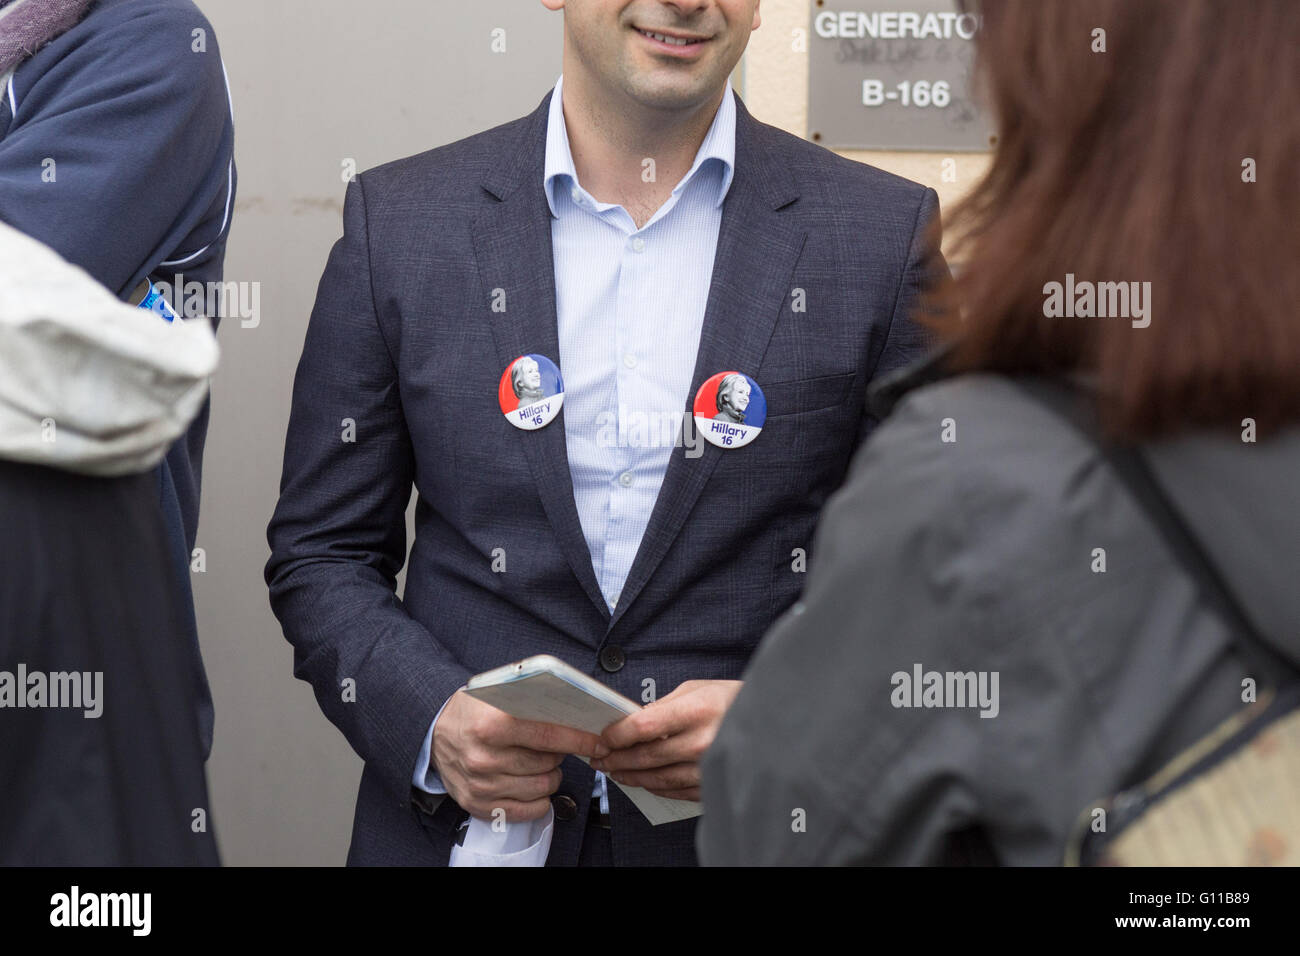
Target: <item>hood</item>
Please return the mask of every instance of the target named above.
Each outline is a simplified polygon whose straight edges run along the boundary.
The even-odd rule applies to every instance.
[[[1172,502],[1262,636],[1287,659],[1300,666],[1300,428],[1294,427],[1267,441],[1247,442],[1230,436],[1221,438],[1198,437],[1163,443],[1148,450],[1151,466]]]
[[[153,312],[123,304],[84,271],[64,261],[52,249],[0,223],[0,458],[107,476],[144,471],[156,465],[201,409],[219,353],[208,321],[166,322]]]
[[[76,25],[88,11],[96,0],[0,0],[0,74],[11,70],[36,53],[44,46]]]

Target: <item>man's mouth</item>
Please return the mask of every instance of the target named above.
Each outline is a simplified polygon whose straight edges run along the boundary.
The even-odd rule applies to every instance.
[[[635,28],[641,34],[646,37],[668,45],[685,47],[699,44],[706,41],[707,37],[694,37],[673,35]]]

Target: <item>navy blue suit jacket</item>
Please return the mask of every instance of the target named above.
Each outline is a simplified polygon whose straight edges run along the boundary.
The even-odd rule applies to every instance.
[[[552,653],[636,700],[649,677],[662,697],[686,679],[738,679],[767,627],[802,590],[794,550],[808,549],[819,512],[874,422],[864,409],[864,390],[873,377],[919,358],[928,339],[909,318],[919,291],[944,268],[926,228],[937,213],[937,195],[922,186],[842,158],[738,112],[734,177],[725,205],[691,394],[715,371],[738,369],[761,383],[769,411],[763,433],[747,447],[726,451],[708,444],[699,458],[676,449],[617,608],[612,614],[601,597],[576,509],[566,454],[563,416],[534,433],[512,428],[498,408],[497,385],[504,368],[521,353],[559,354],[550,221],[542,180],[549,95],[531,115],[470,138],[366,172],[347,188],[343,233],[323,274],[295,382],[279,503],[267,534],[273,553],[266,569],[272,604],[295,651],[295,674],[311,682],[323,710],[365,761],[348,860],[357,864],[445,864],[460,811],[451,801],[414,794],[410,781],[429,723],[445,700],[476,672],[533,654]],[[618,789],[610,787],[613,845],[616,864],[694,864],[694,820],[652,828]],[[549,865],[576,863],[593,785],[593,771],[570,756],[559,793],[577,804],[577,815],[558,814]],[[419,498],[403,600],[394,591],[406,554],[404,513],[414,486]],[[625,660],[613,673],[600,666],[600,651],[614,645]],[[508,557],[506,573],[493,573],[492,555],[500,547]],[[494,290],[505,290],[505,310],[493,311]]]

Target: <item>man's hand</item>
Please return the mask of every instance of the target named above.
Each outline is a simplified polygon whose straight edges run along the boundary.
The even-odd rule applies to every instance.
[[[546,815],[550,797],[560,785],[563,776],[558,767],[568,753],[590,757],[607,755],[610,751],[597,736],[567,727],[517,719],[461,690],[452,696],[435,725],[433,739],[433,763],[450,795],[460,807],[479,819],[491,819],[495,809],[503,809],[508,822],[536,820]]]
[[[641,787],[662,797],[698,801],[700,797],[699,761],[715,737],[723,717],[742,686],[742,681],[716,680],[691,680],[683,683],[671,693],[605,729],[601,737],[612,751],[609,756],[592,761],[592,767],[608,774],[617,783]]]

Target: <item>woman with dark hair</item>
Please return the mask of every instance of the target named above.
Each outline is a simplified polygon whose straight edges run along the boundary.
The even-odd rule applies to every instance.
[[[1215,2],[989,0],[979,4],[978,71],[999,121],[992,169],[955,214],[959,276],[941,295],[933,321],[949,345],[935,361],[875,395],[880,413],[893,410],[855,460],[849,480],[823,513],[804,596],[767,636],[704,764],[700,858],[707,863],[1060,863],[1078,819],[1106,822],[1102,798],[1141,784],[1224,722],[1250,711],[1265,688],[1288,685],[1300,660],[1300,501],[1300,231],[1292,172],[1300,166],[1300,5],[1286,0],[1238,6]],[[1117,463],[1137,457],[1222,588],[1209,588],[1150,500]],[[1236,863],[1278,863],[1296,848],[1265,839],[1241,847]],[[1251,654],[1241,631],[1260,639]]]

